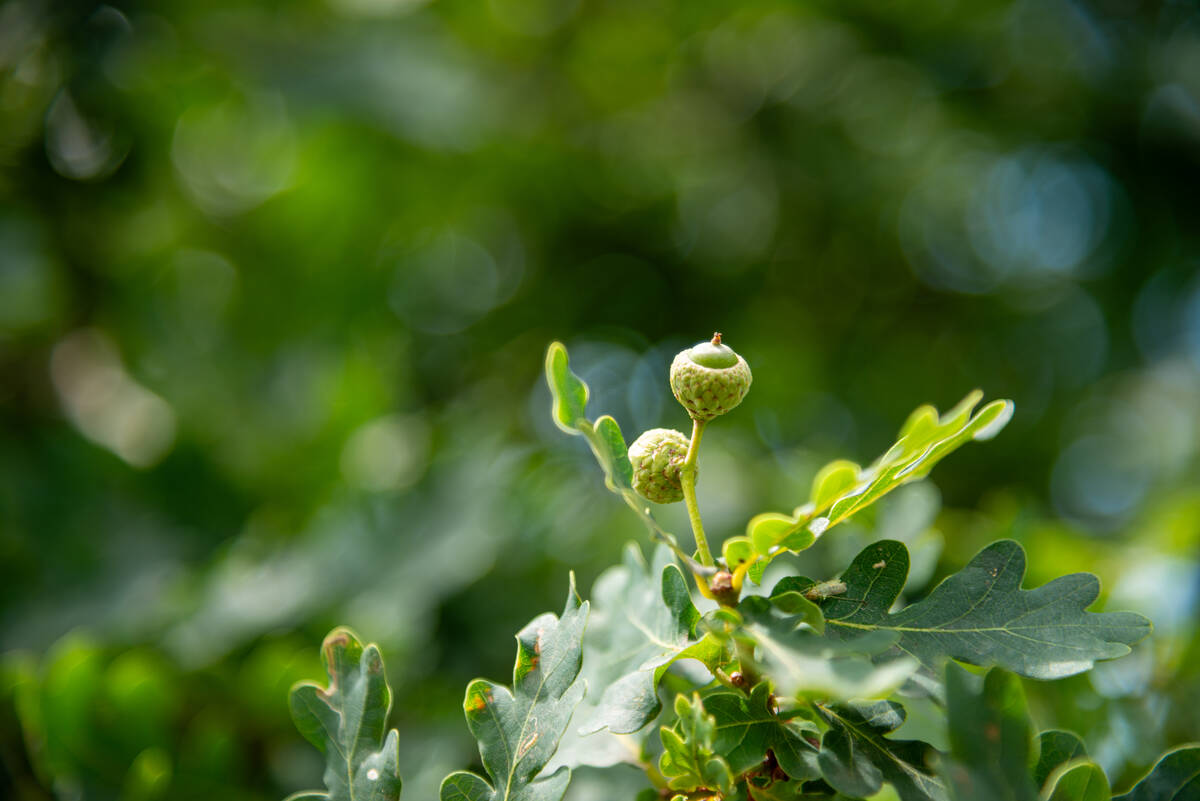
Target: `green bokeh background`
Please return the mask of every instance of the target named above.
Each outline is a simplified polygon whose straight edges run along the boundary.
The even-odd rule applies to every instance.
[[[613,414],[626,433],[687,423],[665,382],[672,353],[719,328],[752,365],[756,381],[744,405],[705,436],[700,499],[712,537],[736,535],[753,513],[794,507],[820,464],[839,456],[869,462],[918,403],[948,407],[974,387],[1016,401],[1016,418],[996,441],[966,448],[859,526],[837,532],[793,565],[832,576],[868,538],[901,532],[924,542],[926,574],[908,587],[916,595],[996,537],[1016,537],[1030,551],[1030,585],[1079,569],[1100,574],[1107,604],[1149,614],[1157,634],[1127,659],[1054,685],[1025,681],[1040,725],[1075,729],[1122,789],[1168,745],[1198,738],[1200,571],[1200,12],[1194,3],[1121,0],[707,2],[703,0],[311,0],[296,2],[0,3],[0,645],[0,797],[19,799],[274,799],[320,781],[320,761],[287,720],[287,686],[319,675],[318,643],[341,622],[382,645],[395,693],[407,798],[432,798],[442,774],[478,759],[461,715],[461,691],[473,676],[509,676],[515,630],[536,614],[559,607],[572,568],[584,590],[641,529],[604,487],[584,445],[554,430],[540,373],[546,343],[565,340],[599,411]],[[621,795],[582,771],[573,798]]]

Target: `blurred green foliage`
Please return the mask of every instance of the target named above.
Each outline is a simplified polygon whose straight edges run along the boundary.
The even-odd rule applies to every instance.
[[[754,391],[707,439],[700,487],[711,537],[738,535],[756,509],[791,508],[829,458],[874,456],[917,403],[948,405],[974,387],[1016,401],[1016,418],[988,448],[962,451],[930,487],[900,490],[869,525],[843,530],[794,561],[808,575],[827,576],[879,535],[904,540],[913,554],[912,598],[995,537],[1018,538],[1029,553],[1028,587],[1077,569],[1100,574],[1109,603],[1150,615],[1157,633],[1131,657],[1053,686],[1024,682],[1038,724],[1076,731],[1121,791],[1169,745],[1198,737],[1200,581],[1200,251],[1195,188],[1200,182],[1200,10],[1182,0],[958,0],[747,2],[512,0],[97,3],[8,0],[0,4],[0,645],[0,796],[21,799],[276,798],[319,781],[321,764],[290,727],[285,690],[295,678],[321,678],[316,646],[335,623],[351,624],[386,653],[407,796],[431,798],[442,775],[475,759],[459,704],[473,675],[506,675],[513,633],[537,612],[557,608],[570,566],[584,591],[641,528],[605,491],[583,443],[556,432],[540,375],[546,342],[565,339],[596,399],[627,434],[686,421],[666,391],[672,353],[720,328],[754,368]],[[581,771],[571,793],[613,798]]]

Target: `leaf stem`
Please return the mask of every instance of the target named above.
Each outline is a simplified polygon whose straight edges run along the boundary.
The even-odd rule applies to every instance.
[[[701,564],[711,567],[715,565],[704,530],[696,495],[697,464],[699,447],[706,424],[699,420],[693,420],[693,430],[687,455],[681,469],[681,485]]]
[[[746,688],[753,688],[761,679],[754,657],[754,645],[739,638],[735,638],[739,667],[743,682],[743,692],[748,695]]]

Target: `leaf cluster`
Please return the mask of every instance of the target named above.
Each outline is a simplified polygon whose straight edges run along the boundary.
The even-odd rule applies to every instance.
[[[589,602],[580,601],[572,584],[561,616],[542,615],[521,630],[511,688],[478,678],[468,686],[463,708],[486,774],[455,772],[442,782],[441,801],[556,801],[565,795],[572,769],[628,763],[644,771],[655,798],[731,801],[868,798],[888,787],[903,801],[1107,801],[1113,798],[1108,777],[1072,732],[1037,731],[1027,710],[1021,677],[1046,681],[1071,676],[1123,655],[1150,632],[1150,621],[1132,612],[1089,612],[1099,596],[1099,579],[1085,572],[1061,576],[1038,587],[1025,589],[1026,551],[1014,540],[994,541],[916,602],[904,603],[911,556],[904,543],[885,539],[866,545],[840,574],[821,581],[789,574],[754,593],[743,591],[762,582],[766,565],[782,550],[797,551],[904,483],[925,477],[936,462],[964,443],[992,437],[1012,416],[1011,401],[995,401],[976,410],[982,396],[976,391],[944,415],[925,405],[909,416],[895,445],[868,467],[835,461],[817,474],[808,502],[789,514],[768,513],[752,518],[744,536],[726,538],[717,567],[696,561],[654,518],[631,488],[629,459],[621,432],[611,417],[587,418],[588,388],[569,368],[565,347],[555,342],[547,352],[546,375],[558,427],[587,439],[610,488],[640,516],[659,543],[647,561],[637,545],[627,545],[622,562],[598,577]],[[331,687],[301,686],[293,694],[293,710],[302,731],[327,754],[327,798],[355,798],[364,776],[382,778],[398,793],[393,736],[382,739],[388,695],[377,652],[342,631],[326,644]],[[1200,745],[1171,751],[1121,799],[1188,798],[1200,791]],[[942,736],[908,734],[909,712],[917,706],[933,710]],[[703,598],[693,598],[688,573]]]

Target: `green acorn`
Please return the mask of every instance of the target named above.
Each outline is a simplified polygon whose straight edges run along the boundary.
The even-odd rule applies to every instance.
[[[686,458],[690,443],[690,439],[679,431],[659,428],[649,430],[641,434],[629,447],[628,454],[633,467],[633,489],[646,499],[661,504],[675,503],[683,499],[681,482],[681,468]]]
[[[673,394],[694,420],[706,422],[731,410],[743,401],[753,378],[749,366],[741,356],[721,342],[721,334],[716,332],[710,342],[703,342],[676,355],[670,370],[670,382]]]

